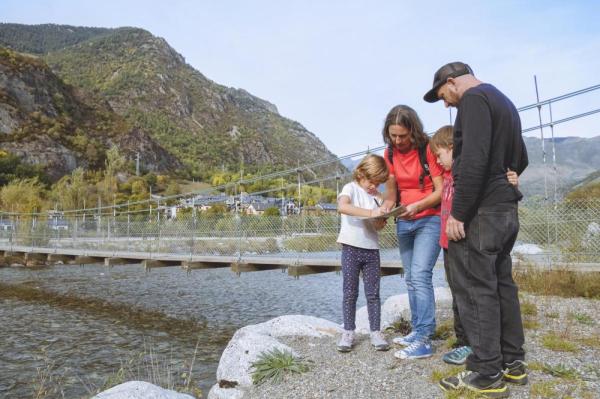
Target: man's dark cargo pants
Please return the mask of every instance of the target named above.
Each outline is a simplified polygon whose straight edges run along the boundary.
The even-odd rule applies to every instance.
[[[512,277],[512,260],[510,254],[517,236],[519,228],[517,203],[503,203],[478,208],[477,213],[465,228],[466,238],[457,242],[449,241],[449,260],[456,292],[455,295],[461,320],[473,352],[467,360],[466,369],[488,375],[494,375],[503,368],[503,364],[524,359],[524,336],[517,287]]]

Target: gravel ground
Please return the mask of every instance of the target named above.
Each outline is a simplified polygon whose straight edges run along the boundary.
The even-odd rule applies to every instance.
[[[254,387],[245,393],[244,398],[412,398],[417,399],[444,398],[444,395],[432,378],[434,372],[448,373],[453,368],[442,362],[441,357],[447,349],[447,341],[434,341],[435,353],[433,357],[425,360],[398,360],[392,356],[397,347],[387,352],[377,352],[372,349],[367,335],[360,336],[353,352],[342,354],[335,350],[336,338],[289,337],[281,340],[313,363],[310,371],[301,375],[287,375],[280,384],[267,383]],[[523,295],[521,301],[526,322],[526,359],[530,366],[530,381],[528,386],[510,385],[511,398],[600,398],[600,338],[598,327],[600,323],[600,300],[572,299]],[[575,345],[574,352],[551,350],[543,346],[544,337],[552,333]],[[451,313],[448,305],[438,306],[437,317],[438,325],[451,320]],[[560,377],[553,374],[548,366],[556,373],[560,371],[566,372],[566,376]],[[395,335],[387,334],[389,340]]]

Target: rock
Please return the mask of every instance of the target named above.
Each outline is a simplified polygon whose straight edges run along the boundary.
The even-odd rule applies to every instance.
[[[143,381],[130,381],[111,388],[93,397],[92,399],[194,399],[192,396],[165,389]]]
[[[223,388],[219,387],[219,384],[215,384],[210,390],[208,394],[208,399],[238,399],[243,398],[244,392],[234,388]]]
[[[543,249],[538,246],[534,244],[522,244],[514,246],[512,253],[514,254],[531,255],[535,255],[543,252]]]
[[[252,330],[252,326],[247,326],[237,331],[223,352],[217,370],[217,381],[225,380],[235,382],[239,385],[252,385],[252,381],[250,373],[251,363],[255,361],[261,352],[268,351],[276,348],[293,352],[293,350],[269,335],[257,333]]]
[[[312,316],[298,315],[286,315],[275,318],[263,323],[252,326],[254,331],[274,337],[291,336],[309,336],[313,337],[332,336],[341,332],[341,328],[335,323],[328,320]]]
[[[253,385],[250,373],[251,363],[255,361],[261,353],[275,349],[286,350],[296,354],[293,349],[285,345],[276,339],[277,337],[292,336],[306,336],[315,337],[332,336],[342,331],[337,324],[327,320],[311,316],[297,315],[287,315],[272,319],[266,322],[241,328],[234,335],[222,354],[217,371],[217,377],[220,387],[211,389],[214,393],[213,397],[218,398],[231,396],[214,396],[215,395],[236,395],[237,388],[225,388],[226,385],[243,387]]]
[[[402,316],[407,320],[410,320],[410,310],[408,298],[408,294],[402,294],[389,297],[383,304],[381,310],[381,329],[383,330],[391,325]],[[367,307],[365,306],[359,308],[356,314],[356,333],[367,334],[370,332],[368,317]],[[437,303],[442,302],[451,301],[452,297],[449,289],[444,287],[434,288],[434,294]]]

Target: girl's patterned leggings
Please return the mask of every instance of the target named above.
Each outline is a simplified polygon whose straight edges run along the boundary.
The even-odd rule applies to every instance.
[[[380,255],[378,249],[365,249],[343,244],[342,249],[343,296],[343,317],[345,330],[355,330],[355,323],[356,305],[359,289],[359,277],[361,269],[363,274],[364,290],[367,302],[368,317],[371,331],[380,331]]]

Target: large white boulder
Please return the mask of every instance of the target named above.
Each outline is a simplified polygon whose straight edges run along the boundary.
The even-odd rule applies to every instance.
[[[401,317],[407,320],[410,320],[410,308],[407,293],[389,297],[383,304],[381,308],[381,329],[383,330],[391,325]],[[370,331],[367,308],[368,307],[364,306],[359,308],[356,314],[356,333],[368,334]],[[450,290],[445,287],[438,287],[434,289],[434,294],[436,302],[439,303],[449,301],[452,299]]]
[[[194,397],[186,394],[182,394],[171,390],[167,390],[147,382],[139,381],[131,381],[115,386],[94,396],[92,399],[194,399]]]
[[[209,399],[239,398],[242,392],[235,387],[252,386],[251,371],[251,365],[261,353],[275,349],[286,350],[296,354],[293,349],[277,340],[278,337],[291,336],[308,336],[313,337],[332,336],[342,331],[336,323],[323,319],[311,316],[297,315],[285,315],[270,320],[266,322],[241,328],[234,335],[223,352],[217,370],[217,385],[212,388],[209,394]],[[219,383],[231,386],[233,388],[220,388]]]
[[[253,331],[252,326],[247,326],[237,331],[232,338],[223,352],[217,370],[217,381],[226,381],[234,385],[252,385],[252,381],[250,373],[251,363],[257,360],[258,356],[261,352],[269,351],[276,348],[282,350],[286,350],[294,353],[292,349],[271,336]]]
[[[215,384],[210,390],[207,397],[209,399],[240,399],[244,396],[244,392],[238,389],[234,388],[219,388],[219,384]]]
[[[534,244],[530,244],[524,243],[525,244],[520,244],[513,247],[512,254],[517,255],[535,255],[539,254],[543,252],[543,249],[538,246],[539,245]]]
[[[272,336],[272,337],[295,336],[306,336],[315,337],[332,336],[341,332],[339,325],[328,320],[312,316],[298,315],[284,315],[256,325],[246,327],[258,333]]]

